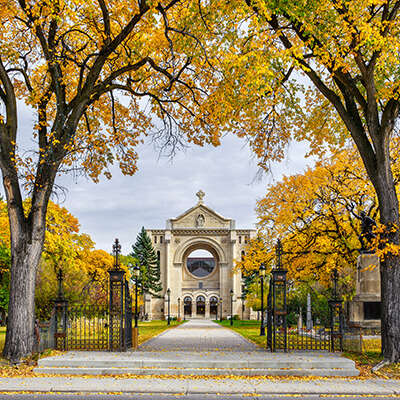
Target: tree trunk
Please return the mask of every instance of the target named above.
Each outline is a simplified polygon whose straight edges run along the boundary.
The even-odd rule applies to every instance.
[[[9,311],[5,346],[3,352],[3,356],[9,359],[14,364],[19,363],[21,359],[30,356],[34,350],[35,342],[35,290],[36,274],[42,251],[44,230],[37,235],[33,235],[29,225],[30,224],[26,224],[25,229],[20,229],[20,235],[17,245],[12,250]]]
[[[381,321],[382,343],[382,353],[385,359],[391,363],[396,363],[400,361],[400,270],[400,258],[397,254],[389,253],[381,258]],[[377,179],[373,182],[377,193],[379,203],[380,215],[380,223],[386,226],[386,231],[383,236],[386,242],[383,246],[393,244],[399,246],[399,205],[390,169],[382,166]]]
[[[399,261],[398,257],[389,257],[381,262],[381,300],[382,298],[381,307],[382,318],[381,321],[382,326],[381,330],[382,334],[382,352],[384,359],[392,363],[396,363],[400,362],[400,295],[399,287],[400,285],[400,278]]]

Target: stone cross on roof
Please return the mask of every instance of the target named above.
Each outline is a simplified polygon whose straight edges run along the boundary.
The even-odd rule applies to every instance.
[[[196,193],[196,197],[197,195],[199,199],[199,203],[203,203],[203,198],[205,195],[205,194],[202,190],[198,190],[200,191]]]

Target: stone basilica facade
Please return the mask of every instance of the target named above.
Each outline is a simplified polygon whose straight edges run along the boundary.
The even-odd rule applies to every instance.
[[[226,317],[231,316],[231,303],[233,315],[237,314],[241,318],[253,318],[257,315],[250,309],[246,308],[242,298],[242,282],[240,273],[233,273],[234,260],[240,259],[249,240],[255,236],[256,231],[252,229],[235,229],[235,221],[229,218],[225,218],[204,204],[204,193],[199,190],[197,204],[177,217],[167,220],[166,229],[157,229],[147,230],[160,261],[162,287],[161,297],[146,296],[144,311],[150,319],[162,319],[168,317],[168,299],[167,290],[170,289],[169,304],[171,317],[189,318],[207,318]]]

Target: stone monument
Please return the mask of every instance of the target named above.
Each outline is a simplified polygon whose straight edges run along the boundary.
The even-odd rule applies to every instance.
[[[367,215],[365,211],[362,211],[360,217],[352,211],[353,215],[361,221],[361,233],[359,236],[361,247],[359,251],[360,253],[357,259],[356,282],[356,294],[353,299],[349,304],[349,316],[350,322],[358,324],[364,328],[380,328],[381,322],[381,302],[380,269],[380,262],[379,257],[375,255],[371,247],[371,242],[376,236],[374,229],[377,223]]]
[[[311,298],[310,293],[308,293],[307,298],[307,311],[306,328],[309,332],[310,331],[313,329],[313,324],[311,310]]]
[[[349,304],[349,314],[350,322],[358,324],[362,327],[375,329],[381,327],[381,317],[380,310],[381,302],[380,269],[380,259],[374,254],[360,254],[357,259],[356,282],[356,294],[353,299]]]

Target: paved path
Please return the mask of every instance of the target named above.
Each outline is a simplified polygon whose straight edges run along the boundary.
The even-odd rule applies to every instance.
[[[210,320],[191,320],[171,330],[166,331],[154,338],[141,345],[138,350],[142,352],[163,351],[167,352],[171,351],[188,352],[264,352],[266,351],[248,341],[235,332],[215,323]]]

